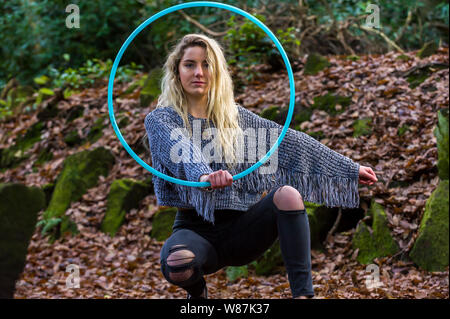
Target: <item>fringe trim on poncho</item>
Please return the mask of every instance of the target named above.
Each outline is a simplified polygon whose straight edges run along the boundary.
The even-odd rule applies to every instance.
[[[259,193],[272,190],[283,185],[289,185],[297,189],[301,195],[304,201],[311,202],[329,207],[355,208],[359,207],[358,177],[352,178],[347,178],[336,176],[328,176],[321,174],[305,174],[279,167],[275,173],[269,174],[261,174],[255,171],[233,182],[234,187],[244,192]],[[208,192],[198,187],[190,187],[176,184],[177,190],[181,200],[194,206],[198,214],[208,221],[214,224],[215,192]],[[237,171],[245,169],[241,164]]]

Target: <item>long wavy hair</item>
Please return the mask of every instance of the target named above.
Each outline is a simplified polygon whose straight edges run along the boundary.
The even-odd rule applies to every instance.
[[[222,153],[225,157],[227,165],[229,169],[233,168],[237,162],[234,145],[241,138],[243,133],[238,122],[239,113],[234,97],[232,81],[222,48],[217,41],[202,34],[188,34],[183,37],[168,56],[163,68],[163,74],[161,84],[161,94],[158,99],[157,107],[171,106],[181,116],[190,137],[192,136],[192,130],[188,118],[188,114],[187,99],[179,77],[179,72],[178,67],[186,49],[190,47],[199,46],[206,50],[206,58],[211,76],[211,84],[207,98],[207,124],[212,120],[222,148]],[[148,151],[147,132],[142,141]]]

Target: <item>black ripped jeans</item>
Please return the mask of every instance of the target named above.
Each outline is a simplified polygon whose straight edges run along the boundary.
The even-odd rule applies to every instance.
[[[286,268],[293,297],[302,296],[315,296],[312,283],[310,236],[309,223],[306,209],[287,211],[278,209],[273,201],[274,194],[278,188],[276,188],[246,211],[228,210],[215,210],[215,217],[216,221],[214,225],[203,220],[194,210],[188,211],[178,211],[173,227],[173,232],[163,245],[161,252],[161,271],[168,282],[183,288],[193,296],[200,296],[206,284],[203,275],[213,273],[226,266],[241,266],[252,262],[265,252],[279,236],[281,251]],[[191,262],[176,266],[169,266],[166,261],[169,255],[178,250],[190,250],[195,256]],[[187,270],[192,269],[192,274],[186,281],[172,281],[168,274]]]

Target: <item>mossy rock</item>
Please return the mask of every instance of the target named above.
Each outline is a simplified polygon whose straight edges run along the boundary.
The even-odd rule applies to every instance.
[[[114,181],[111,185],[107,201],[107,208],[101,224],[101,230],[113,237],[125,220],[125,214],[134,208],[138,207],[141,200],[149,194],[150,185],[143,182],[130,179],[120,179]]]
[[[332,226],[333,226],[337,216],[336,209],[312,203],[304,203],[308,214],[309,223],[311,238],[311,249],[322,250],[323,248],[323,242]]]
[[[430,75],[432,73],[427,69],[429,68],[422,68],[420,69],[412,74],[413,75],[408,76],[407,81],[409,84],[410,88],[414,89],[415,88],[425,81]]]
[[[94,143],[103,136],[103,129],[104,129],[106,125],[102,123],[105,121],[106,117],[107,116],[103,116],[99,118],[98,118],[90,128],[89,132],[87,136],[87,139],[91,145],[92,144]]]
[[[437,163],[439,178],[442,180],[449,179],[449,116],[449,112],[448,108],[444,109],[440,109],[438,112],[438,122],[433,132],[435,136],[437,141],[438,157],[438,163]]]
[[[280,107],[275,105],[267,107],[261,111],[260,116],[264,118],[272,121],[276,121],[279,119],[280,115]]]
[[[297,125],[299,125],[304,122],[310,120],[313,112],[313,108],[301,107],[299,111],[297,111],[294,117],[294,123]]]
[[[84,107],[81,105],[76,105],[67,110],[62,116],[66,119],[66,123],[70,123],[71,122],[77,118],[83,116],[84,111]]]
[[[435,41],[432,41],[425,43],[423,47],[417,52],[417,56],[420,58],[424,58],[432,55],[436,53],[438,48],[438,46]]]
[[[358,119],[354,122],[353,127],[354,130],[353,137],[358,137],[364,135],[370,135],[372,132],[371,126],[370,125],[372,121],[372,119],[370,118],[361,118],[363,119]]]
[[[16,143],[19,149],[23,151],[25,151],[32,147],[35,143],[41,140],[41,133],[44,128],[44,123],[40,122],[36,122],[38,123],[33,124],[27,131],[24,136],[19,138]]]
[[[82,139],[79,135],[77,130],[76,129],[67,133],[64,138],[64,142],[69,146],[72,147],[81,144],[83,140]]]
[[[26,187],[25,185],[17,183],[0,184],[0,225],[0,298],[13,298],[15,287],[15,283],[24,269],[29,243],[32,236],[35,230],[38,212],[45,207],[45,195],[43,191],[37,187]]]
[[[284,265],[284,263],[281,252],[280,246],[279,239],[277,239],[270,248],[265,251],[262,256],[257,259],[255,265],[255,271],[256,275],[271,275],[275,273],[277,268]]]
[[[119,128],[122,128],[127,126],[130,122],[129,118],[128,117],[124,117],[120,119],[118,123]]]
[[[414,89],[415,88],[425,81],[432,73],[442,69],[448,68],[448,65],[444,64],[436,63],[432,65],[425,65],[414,70],[409,74],[407,78],[407,82],[409,83],[410,88]]]
[[[154,68],[148,75],[140,93],[140,107],[146,107],[153,101],[161,94],[161,80],[163,75],[163,71],[159,68]]]
[[[63,167],[57,179],[54,191],[48,207],[44,213],[44,219],[49,220],[52,218],[59,218],[63,217],[71,202],[78,201],[88,189],[97,185],[99,176],[101,175],[106,177],[115,161],[114,157],[111,152],[103,147],[99,147],[91,151],[86,150],[72,155],[66,158],[63,164]],[[59,230],[63,233],[74,226],[69,223],[62,223],[61,227],[67,224],[70,227],[66,229],[64,227]]]
[[[42,190],[45,194],[46,201],[45,208],[47,208],[52,196],[53,192],[55,188],[55,184],[53,183],[49,183],[44,185],[41,187]]]
[[[315,75],[320,71],[330,66],[331,66],[331,64],[326,57],[324,57],[318,54],[313,53],[309,55],[306,61],[304,70],[304,74],[307,75]]]
[[[429,198],[426,203],[425,210],[419,229],[419,234],[409,254],[410,258],[420,267],[428,271],[443,271],[449,266],[449,179],[445,180],[441,180],[438,185]]]
[[[317,109],[322,110],[333,116],[343,112],[347,106],[349,106],[351,102],[351,97],[346,97],[333,94],[329,92],[322,96],[317,96],[313,98],[313,102],[312,109]],[[337,104],[341,106],[341,110],[336,108]]]
[[[150,237],[154,238],[159,241],[163,241],[170,237],[172,233],[172,228],[175,218],[177,211],[177,207],[165,207],[159,209],[155,214],[152,219],[152,230],[150,234]]]
[[[40,122],[46,122],[49,120],[56,118],[60,112],[60,109],[58,109],[57,104],[60,101],[56,99],[51,102],[47,104],[45,108],[44,108],[37,114],[37,118],[38,118]]]
[[[377,203],[373,200],[369,211],[367,215],[371,216],[373,221],[371,227],[361,220],[358,224],[352,241],[353,249],[359,249],[357,260],[362,264],[368,264],[372,263],[373,259],[394,255],[399,249],[398,245],[393,238],[390,232],[386,215],[381,205]]]
[[[35,143],[41,140],[41,132],[45,125],[41,122],[37,122],[30,127],[23,136],[19,137],[14,145],[6,149],[2,149],[0,153],[0,168],[14,168],[26,159],[30,158],[31,154],[26,154],[26,151],[32,147]]]
[[[281,107],[274,105],[268,107],[261,111],[259,115],[263,118],[273,121],[281,125],[284,125],[286,121],[288,112],[290,107]],[[294,113],[291,120],[290,127],[295,129],[299,131],[299,126],[302,122],[310,120],[313,110],[309,108],[303,107],[297,107],[297,105],[294,109]]]
[[[357,61],[361,60],[360,59],[360,57],[356,55],[350,55],[346,57],[346,60]]]
[[[49,148],[44,149],[39,153],[38,158],[34,163],[33,166],[40,166],[44,163],[49,161],[53,159],[53,153],[51,149],[51,148],[47,147]]]

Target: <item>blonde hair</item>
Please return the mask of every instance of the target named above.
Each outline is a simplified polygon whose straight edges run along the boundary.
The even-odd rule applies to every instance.
[[[157,107],[162,107],[169,106],[173,107],[183,120],[184,124],[188,129],[189,137],[192,134],[188,116],[187,100],[180,80],[178,76],[178,67],[186,49],[190,47],[199,46],[206,50],[206,58],[211,76],[211,85],[208,92],[207,107],[206,111],[207,115],[207,123],[212,120],[217,132],[223,154],[227,160],[227,165],[230,170],[237,162],[236,155],[234,151],[234,145],[243,134],[238,122],[239,112],[234,99],[233,84],[221,46],[213,39],[201,34],[188,34],[183,37],[168,56],[163,68],[163,75],[161,85],[161,94],[158,99]]]

